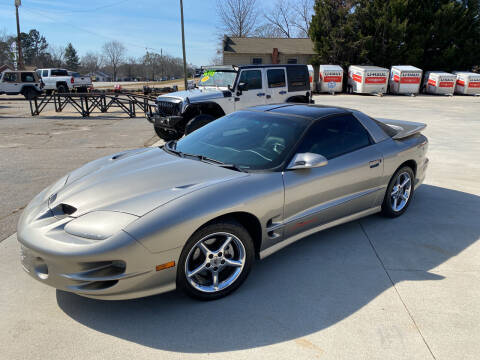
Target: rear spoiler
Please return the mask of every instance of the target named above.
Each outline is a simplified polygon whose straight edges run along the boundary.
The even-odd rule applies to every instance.
[[[381,119],[375,119],[378,121],[386,125],[394,131],[390,134],[389,134],[392,138],[396,140],[405,138],[420,132],[425,129],[427,125],[423,123],[406,121],[401,120]]]

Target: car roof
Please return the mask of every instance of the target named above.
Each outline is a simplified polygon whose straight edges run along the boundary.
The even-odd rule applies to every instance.
[[[352,110],[346,108],[330,106],[326,106],[309,104],[299,104],[295,103],[287,104],[284,103],[282,104],[262,105],[251,107],[245,110],[253,111],[268,112],[290,116],[299,116],[313,120],[325,117],[332,115],[341,114],[349,114]]]

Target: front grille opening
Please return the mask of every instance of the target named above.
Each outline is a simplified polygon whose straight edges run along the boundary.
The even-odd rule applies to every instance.
[[[97,281],[83,285],[77,286],[78,291],[79,290],[103,290],[111,287],[117,284],[119,280],[111,280],[109,281]]]
[[[125,273],[126,267],[126,262],[119,260],[115,260],[113,261],[96,262],[86,263],[82,264],[83,271],[77,274],[82,276],[82,278],[89,278],[110,277],[120,275]]]

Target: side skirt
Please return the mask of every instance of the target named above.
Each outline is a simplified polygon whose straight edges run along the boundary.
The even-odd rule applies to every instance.
[[[263,259],[272,254],[293,243],[303,238],[320,231],[361,218],[381,211],[381,206],[380,206],[362,211],[358,213],[341,218],[326,224],[321,225],[304,232],[283,240],[283,241],[277,243],[266,249],[261,251],[259,255],[260,259]]]

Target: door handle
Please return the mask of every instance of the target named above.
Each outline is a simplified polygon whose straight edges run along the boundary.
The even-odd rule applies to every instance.
[[[279,94],[283,95],[287,93],[286,91],[280,91]]]
[[[370,161],[369,164],[370,168],[374,168],[379,166],[381,162],[381,159],[377,159],[377,160]]]
[[[257,96],[262,97],[260,96],[265,96],[265,93],[257,93]]]
[[[270,97],[272,96],[267,94],[266,97],[268,99],[272,98]]]
[[[240,101],[240,98],[239,97],[235,97],[234,100],[236,102]]]

